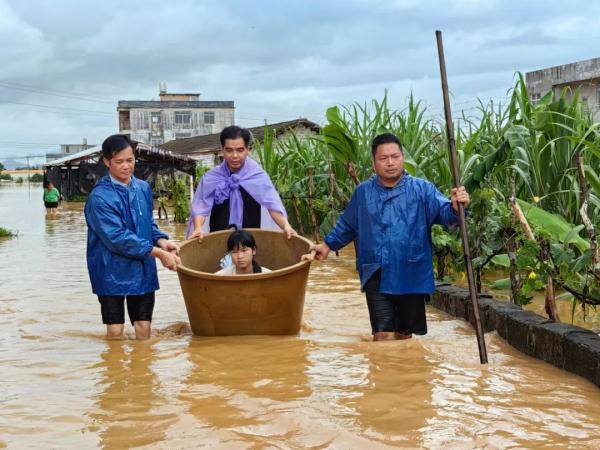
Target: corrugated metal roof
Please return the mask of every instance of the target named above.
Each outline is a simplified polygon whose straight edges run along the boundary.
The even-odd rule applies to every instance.
[[[142,143],[138,143],[136,151],[136,156],[143,156],[163,160],[176,160],[185,163],[195,164],[195,160],[188,156],[177,153],[174,153],[166,149],[154,148],[147,144]],[[100,157],[102,150],[101,146],[97,146],[44,164],[44,167],[60,166],[66,164],[79,162],[84,160],[88,160]]]
[[[234,101],[138,101],[122,100],[118,102],[118,108],[153,108],[157,109],[174,108],[189,108],[234,109]]]
[[[95,156],[99,156],[102,150],[101,146],[96,146],[98,147],[93,147],[74,154],[70,154],[66,156],[52,161],[43,165],[44,167],[55,166],[59,166],[64,164],[68,162],[73,162],[77,160],[90,159]]]

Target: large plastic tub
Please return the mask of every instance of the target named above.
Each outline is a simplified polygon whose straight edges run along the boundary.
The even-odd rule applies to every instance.
[[[273,270],[265,273],[242,275],[215,275],[221,259],[227,251],[226,242],[232,231],[221,231],[208,234],[201,240],[187,240],[181,247],[180,255],[182,263],[177,270],[192,330],[195,335],[204,336],[249,335],[292,335],[298,333],[301,326],[306,286],[310,266],[309,262],[300,260],[302,255],[308,253],[312,242],[302,237],[292,237],[289,241],[283,233],[269,230],[247,229],[254,235],[257,245],[256,261],[262,266]]]

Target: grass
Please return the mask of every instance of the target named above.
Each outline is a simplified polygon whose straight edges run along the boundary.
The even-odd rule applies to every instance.
[[[16,233],[14,233],[11,231],[2,227],[0,227],[0,239],[3,238],[9,238],[16,237]]]

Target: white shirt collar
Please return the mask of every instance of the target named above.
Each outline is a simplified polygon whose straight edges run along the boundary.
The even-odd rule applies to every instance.
[[[120,185],[126,188],[128,188],[131,183],[132,178],[130,177],[129,183],[124,183],[120,181],[115,178],[109,173],[110,178],[113,183]]]

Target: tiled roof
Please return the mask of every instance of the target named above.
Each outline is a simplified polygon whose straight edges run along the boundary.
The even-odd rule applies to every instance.
[[[214,134],[204,135],[187,138],[172,140],[160,146],[161,149],[168,150],[173,152],[182,154],[208,152],[208,153],[220,150],[220,132]],[[291,129],[302,126],[316,132],[320,131],[320,125],[304,118],[294,120],[265,125],[257,127],[248,128],[252,135],[254,140],[261,142],[264,137],[265,126],[275,131],[277,135],[282,134]]]

